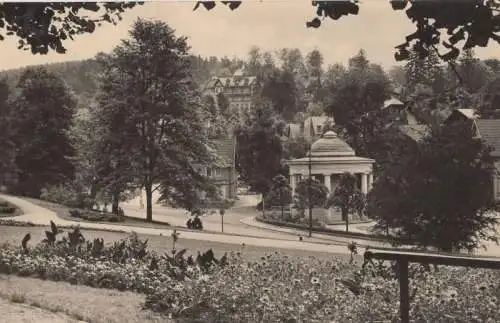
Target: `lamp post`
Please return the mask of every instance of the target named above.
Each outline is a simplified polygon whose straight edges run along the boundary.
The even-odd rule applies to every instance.
[[[308,182],[308,201],[309,221],[309,237],[313,236],[312,235],[312,167],[311,156],[312,140],[309,146],[308,167],[308,176],[309,174]]]

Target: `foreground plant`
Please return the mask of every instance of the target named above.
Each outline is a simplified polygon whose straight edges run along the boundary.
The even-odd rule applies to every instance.
[[[145,307],[182,321],[201,322],[397,322],[399,318],[399,288],[396,265],[391,263],[367,261],[361,267],[354,261],[350,263],[341,259],[321,260],[313,257],[305,258],[289,258],[276,253],[262,257],[260,261],[247,262],[240,253],[225,255],[218,260],[211,249],[194,257],[186,255],[186,249],[161,255],[150,252],[146,241],[141,241],[136,234],[112,245],[105,245],[103,240],[86,241],[78,228],[74,228],[64,236],[51,243],[47,240],[32,247],[27,246],[30,240],[27,234],[22,242],[22,248],[5,245],[0,248],[0,272],[53,280],[59,280],[96,287],[130,290],[146,294]],[[500,271],[445,267],[434,268],[412,264],[409,269],[411,305],[410,317],[418,322],[500,322]],[[348,248],[353,254],[359,251],[355,243],[349,243]]]

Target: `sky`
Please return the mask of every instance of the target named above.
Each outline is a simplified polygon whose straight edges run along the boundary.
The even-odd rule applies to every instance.
[[[320,29],[306,28],[305,22],[316,16],[310,0],[262,0],[258,1],[245,1],[235,12],[220,4],[209,12],[202,7],[193,12],[194,1],[164,1],[148,2],[125,13],[121,22],[116,25],[107,24],[97,28],[93,34],[78,36],[75,40],[64,43],[68,51],[64,54],[50,53],[46,55],[32,55],[30,51],[17,50],[17,39],[8,37],[0,44],[2,52],[0,63],[0,70],[57,62],[71,61],[92,58],[99,52],[109,52],[124,38],[128,38],[128,32],[136,18],[152,19],[164,21],[180,35],[188,37],[193,53],[201,56],[236,57],[245,58],[251,46],[255,45],[264,50],[273,51],[282,48],[299,48],[304,54],[318,48],[323,55],[325,64],[345,63],[362,48],[366,51],[368,59],[387,68],[397,64],[394,59],[395,46],[404,42],[405,37],[416,29],[403,11],[393,11],[388,0],[364,0],[360,6],[360,13],[356,16],[345,16],[336,21],[325,19]],[[476,53],[479,58],[500,58],[500,45],[491,41],[489,47],[476,49]]]

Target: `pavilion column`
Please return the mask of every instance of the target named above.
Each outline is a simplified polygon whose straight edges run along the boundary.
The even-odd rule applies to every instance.
[[[324,177],[324,184],[327,188],[329,193],[331,193],[331,178],[330,174],[325,174]]]
[[[366,195],[368,192],[368,174],[364,173],[362,173],[361,176],[361,192]]]
[[[290,177],[291,194],[292,198],[289,205],[290,209],[290,216],[293,216],[293,198],[295,194],[296,184],[296,174],[291,174]]]
[[[368,191],[370,191],[372,189],[373,185],[373,173],[369,173],[368,176]]]

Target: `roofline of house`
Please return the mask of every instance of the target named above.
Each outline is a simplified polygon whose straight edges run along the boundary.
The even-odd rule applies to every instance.
[[[343,159],[339,159],[334,157],[311,157],[310,161],[315,164],[370,164],[376,163],[374,159],[367,158],[355,156],[349,157],[339,157]],[[304,157],[297,159],[291,160],[287,160],[284,162],[288,165],[309,165],[309,157]]]

